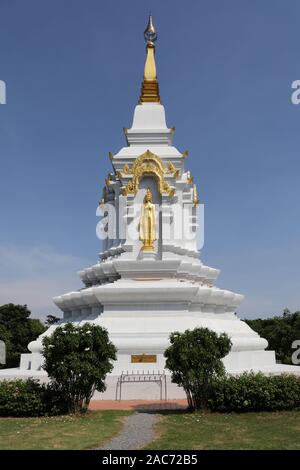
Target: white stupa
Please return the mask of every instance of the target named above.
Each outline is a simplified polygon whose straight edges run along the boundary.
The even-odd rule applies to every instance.
[[[201,222],[196,220],[198,200],[196,187],[190,174],[185,167],[187,152],[182,153],[173,146],[174,129],[167,128],[164,107],[160,101],[154,54],[156,35],[151,16],[144,36],[147,43],[144,77],[139,104],[135,108],[132,127],[124,130],[127,143],[116,155],[109,154],[114,171],[107,176],[101,203],[105,214],[104,224],[107,235],[99,262],[79,272],[84,288],[54,298],[55,304],[63,311],[63,322],[73,322],[79,325],[88,322],[105,327],[118,350],[118,354],[114,369],[108,380],[108,388],[103,397],[114,398],[117,378],[124,371],[164,371],[165,365],[164,355],[170,333],[198,327],[207,327],[219,333],[226,332],[232,340],[232,350],[223,360],[228,372],[236,373],[252,370],[260,370],[267,373],[298,372],[298,367],[277,365],[274,351],[266,351],[267,342],[236,316],[236,310],[244,296],[214,286],[220,271],[202,264],[197,246],[197,237],[187,237],[185,233],[181,234],[179,228],[187,228],[183,213],[188,212],[193,231],[202,229]],[[30,353],[22,354],[20,368],[1,371],[1,376],[43,376],[42,336],[51,334],[57,326],[52,326],[35,341],[29,344]],[[147,241],[147,234],[142,240],[140,227],[143,223],[139,210],[146,205],[145,194],[151,194],[156,217],[151,221],[152,239]],[[140,386],[130,384],[123,392],[123,397],[156,398],[158,393],[154,384],[144,384]],[[183,391],[169,384],[169,398],[184,396]]]

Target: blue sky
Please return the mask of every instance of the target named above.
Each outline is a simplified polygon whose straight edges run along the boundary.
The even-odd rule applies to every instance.
[[[105,175],[110,169],[108,151],[115,153],[124,145],[122,127],[130,127],[142,79],[145,51],[143,33],[150,9],[158,31],[156,58],[162,101],[166,108],[168,126],[176,126],[175,144],[179,150],[189,150],[187,163],[197,183],[200,198],[205,204],[205,243],[202,256],[203,263],[222,269],[218,285],[246,295],[238,313],[243,317],[253,318],[282,313],[282,308],[299,309],[300,248],[299,189],[300,107],[291,103],[291,83],[300,78],[299,39],[300,4],[298,0],[239,0],[165,1],[33,0],[0,0],[0,77],[7,85],[7,105],[0,105],[0,303],[12,302],[27,303],[36,316],[56,311],[50,297],[81,286],[75,271],[96,262],[101,245],[95,234],[97,219],[95,213]]]

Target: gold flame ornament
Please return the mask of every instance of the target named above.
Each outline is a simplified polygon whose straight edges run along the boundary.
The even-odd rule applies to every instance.
[[[154,242],[156,239],[156,231],[155,208],[155,204],[152,203],[152,194],[150,188],[148,188],[146,194],[144,203],[142,207],[141,212],[139,230],[139,238],[143,243],[142,250],[146,251],[150,251],[154,250]]]

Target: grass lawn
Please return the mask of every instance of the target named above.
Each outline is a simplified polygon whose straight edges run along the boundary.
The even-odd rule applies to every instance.
[[[290,412],[271,412],[235,414],[203,413],[167,412],[162,414],[162,418],[156,426],[157,438],[147,449],[180,449],[184,450],[220,449],[300,449],[300,411],[292,411]]]
[[[0,418],[0,450],[14,450],[12,449],[26,450],[30,449],[37,450],[84,449],[90,449],[99,447],[105,441],[121,430],[123,417],[131,413],[127,411],[90,411],[83,415],[33,418]]]

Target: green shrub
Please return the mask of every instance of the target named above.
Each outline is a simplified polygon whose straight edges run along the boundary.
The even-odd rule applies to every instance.
[[[45,411],[45,405],[43,401],[40,384],[32,380],[25,380],[27,381],[21,380],[4,381],[0,382],[0,416],[37,416],[42,415]]]
[[[209,406],[212,411],[230,412],[231,411],[239,412],[252,411],[271,411],[290,410],[300,407],[300,378],[293,375],[284,374],[280,375],[267,376],[261,373],[244,373],[238,376],[227,376],[218,378],[214,381],[209,402]]]
[[[43,338],[43,353],[45,361],[43,366],[50,379],[52,390],[60,396],[61,401],[67,405],[69,412],[77,412],[86,410],[93,395],[96,390],[103,392],[106,388],[105,380],[107,373],[111,372],[113,368],[113,361],[116,360],[116,348],[109,339],[107,330],[99,326],[89,323],[79,326],[67,322],[65,325],[57,327],[50,337]]]
[[[170,338],[171,345],[167,348],[164,354],[166,361],[166,366],[171,372],[171,381],[184,388],[190,409],[207,408],[212,385],[214,379],[225,374],[225,369],[221,359],[228,354],[231,348],[231,342],[229,338],[226,334],[218,334],[213,331],[206,328],[196,328],[182,333],[178,332],[171,333]]]
[[[39,382],[31,379],[26,380],[18,379],[16,380],[5,380],[0,382],[0,416],[22,417],[35,416],[50,415],[62,413],[66,411],[66,405],[60,401],[57,393],[49,386],[39,384]]]

